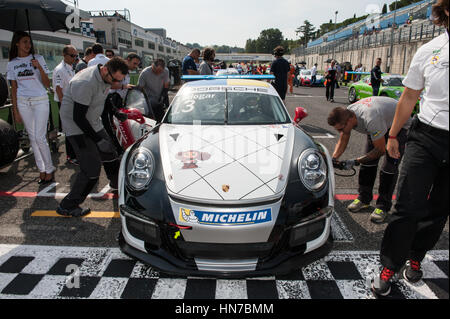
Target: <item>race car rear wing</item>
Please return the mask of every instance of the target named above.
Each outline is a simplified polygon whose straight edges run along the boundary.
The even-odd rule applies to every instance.
[[[221,75],[217,76],[211,75],[184,75],[180,78],[183,80],[207,80],[228,79],[243,79],[262,80],[274,80],[276,76],[272,75]]]

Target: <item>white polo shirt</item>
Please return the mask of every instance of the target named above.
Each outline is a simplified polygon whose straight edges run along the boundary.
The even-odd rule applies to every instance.
[[[423,97],[420,103],[420,112],[418,116],[421,122],[436,128],[449,131],[449,36],[447,32],[436,38],[419,48],[414,57],[407,75],[403,82],[404,86],[414,90],[420,90],[425,89]]]
[[[65,63],[63,59],[60,64],[57,65],[53,71],[52,84],[53,84],[54,94],[54,99],[56,102],[60,102],[59,99],[58,95],[56,91],[57,86],[64,90],[68,85],[70,81],[73,77],[75,75],[75,71],[73,69],[72,65]]]
[[[91,59],[88,63],[88,67],[94,66],[100,64],[104,65],[110,60],[103,54],[97,54],[95,58]]]

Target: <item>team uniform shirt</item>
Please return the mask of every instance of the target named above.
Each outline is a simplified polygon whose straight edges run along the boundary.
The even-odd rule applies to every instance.
[[[144,88],[143,89],[149,99],[153,102],[158,102],[161,96],[162,91],[165,83],[169,82],[169,72],[167,68],[164,69],[164,71],[157,75],[152,71],[152,67],[149,66],[142,71],[139,77],[138,83],[138,87]]]
[[[392,98],[386,97],[370,97],[361,100],[347,107],[347,109],[351,111],[356,115],[357,121],[357,126],[353,129],[363,134],[369,135],[372,141],[375,141],[384,137],[392,125],[395,114],[398,101]],[[402,127],[407,130],[411,124],[411,119]]]
[[[200,75],[213,75],[214,73],[213,68],[205,61],[203,61],[200,65],[199,69],[198,70]]]
[[[76,74],[69,84],[64,93],[63,100],[61,104],[60,114],[63,130],[66,136],[79,135],[84,134],[83,132],[73,120],[74,102],[88,106],[86,118],[96,133],[103,129],[101,117],[104,107],[105,101],[109,92],[111,85],[104,82],[100,73],[100,66],[87,68],[83,71]]]
[[[277,58],[273,63],[272,61],[270,72],[274,74],[275,78],[275,85],[279,87],[282,87],[287,86],[287,76],[290,71],[290,65],[288,61],[286,59],[282,58]]]
[[[58,86],[62,89],[64,94],[64,90],[68,85],[71,79],[74,77],[75,73],[72,66],[64,62],[64,60],[58,65],[57,65],[53,71],[53,75],[52,80],[53,88],[55,92],[54,96],[54,100],[57,102],[61,102],[59,100],[58,94],[56,92],[56,87]]]
[[[100,64],[104,65],[110,60],[103,54],[97,54],[95,58],[91,59],[88,63],[88,67],[94,66]]]
[[[329,74],[326,77],[327,79],[332,80],[336,80],[337,72],[337,71],[336,67],[329,67],[326,72]]]
[[[188,69],[189,70],[197,71],[198,69],[196,64],[194,60],[191,56],[187,55],[183,60],[182,65],[182,74],[185,75],[189,75]]]
[[[445,33],[436,38],[419,48],[414,57],[407,75],[403,82],[404,86],[414,90],[420,90],[425,89],[423,97],[420,103],[420,112],[418,117],[421,122],[439,129],[449,131],[449,36],[446,31]]]
[[[381,83],[381,79],[382,73],[381,68],[378,66],[376,66],[372,69],[371,74],[371,82],[372,86],[374,86],[379,87]]]
[[[31,61],[34,57],[31,55],[22,58],[18,57],[7,63],[7,80],[16,81],[18,87],[17,92],[17,96],[24,97],[36,97],[47,96],[47,91],[43,84],[39,69],[34,69]],[[35,54],[35,58],[40,64],[46,74],[50,73],[44,58],[40,55]]]

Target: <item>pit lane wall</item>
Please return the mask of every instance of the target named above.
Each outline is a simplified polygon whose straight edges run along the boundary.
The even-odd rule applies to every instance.
[[[445,32],[445,29],[434,26],[430,21],[421,23],[417,23],[411,26],[403,26],[394,31],[390,29],[383,32],[374,32],[370,35],[339,41],[333,42],[318,46],[306,48],[298,48],[293,50],[294,53],[290,56],[291,62],[298,63],[303,61],[307,63],[305,67],[310,68],[316,63],[318,64],[318,70],[324,71],[329,64],[326,60],[335,59],[340,63],[345,62],[351,62],[354,71],[359,62],[363,65],[364,72],[370,71],[375,64],[378,57],[382,59],[381,71],[397,74],[406,74],[413,58],[418,49],[426,43]],[[392,45],[392,53],[391,66],[389,57],[391,49]]]

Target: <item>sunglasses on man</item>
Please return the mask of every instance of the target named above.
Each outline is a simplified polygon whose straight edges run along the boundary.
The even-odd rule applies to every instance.
[[[118,83],[122,81],[120,80],[115,79],[113,75],[109,69],[107,68],[108,73],[112,80],[112,82]]]

